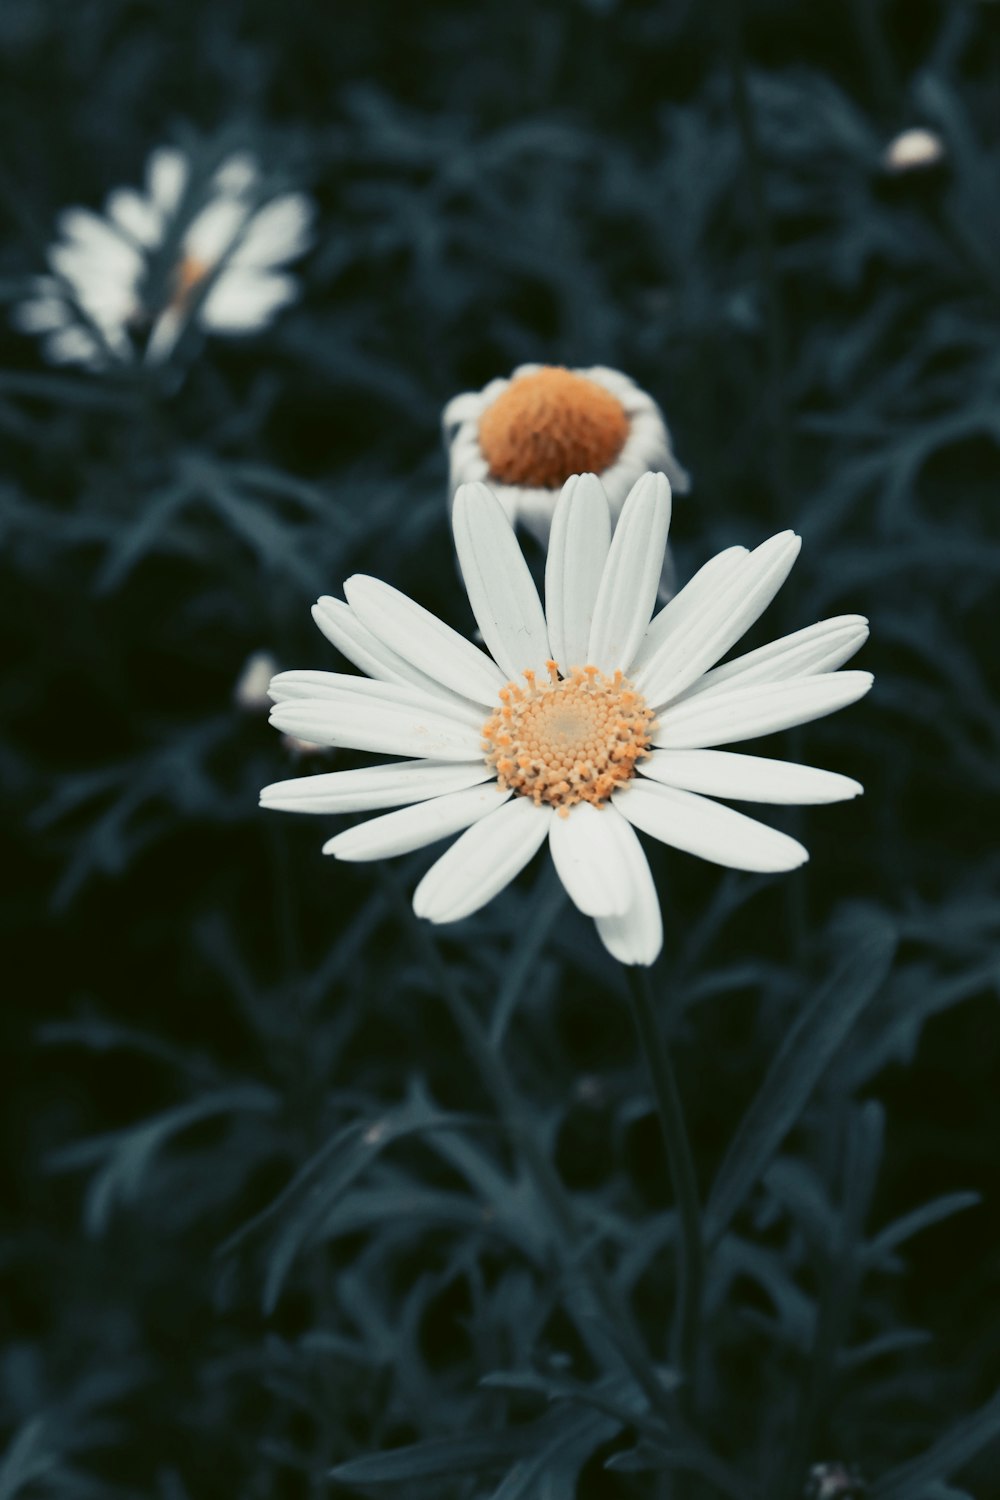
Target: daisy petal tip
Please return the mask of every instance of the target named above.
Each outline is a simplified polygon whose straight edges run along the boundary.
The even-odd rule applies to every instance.
[[[795,560],[800,553],[802,545],[802,537],[793,530],[789,528],[769,539],[771,546],[783,556]]]
[[[657,507],[669,508],[672,500],[672,491],[669,479],[665,473],[652,471],[643,474],[637,479],[627,498],[635,504],[644,503]]]
[[[359,862],[365,858],[363,853],[356,853],[351,850],[349,842],[353,829],[346,829],[330,838],[322,845],[321,852],[324,856],[332,857],[347,862]]]
[[[493,492],[487,484],[481,480],[470,480],[459,485],[455,493],[454,501],[456,517],[471,506],[480,506],[484,504],[499,504]]]
[[[436,925],[442,920],[435,914],[425,891],[423,881],[415,889],[412,899],[412,908],[415,914],[419,919],[431,922]]]

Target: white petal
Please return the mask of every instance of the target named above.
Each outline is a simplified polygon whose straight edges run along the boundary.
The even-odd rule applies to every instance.
[[[413,905],[416,914],[435,923],[457,921],[477,911],[510,883],[538,850],[548,834],[553,810],[538,808],[527,798],[516,797],[468,829],[440,858],[423,877],[414,894]]]
[[[390,648],[363,625],[346,602],[324,595],[312,609],[313,618],[325,637],[349,660],[370,676],[383,681],[411,684],[439,699],[453,711],[460,708],[465,715],[483,721],[481,706],[443,686]]]
[[[633,379],[622,371],[606,366],[594,366],[576,369],[575,373],[602,386],[618,398],[627,411],[656,409],[651,397],[637,386]]]
[[[46,359],[52,363],[82,363],[86,365],[103,362],[104,356],[97,341],[90,333],[79,327],[71,326],[49,334],[44,340],[42,347]]]
[[[558,500],[559,490],[539,488],[498,485],[488,479],[493,491],[509,515],[512,525],[524,526],[543,549],[547,549],[555,507]]]
[[[615,799],[615,805],[635,827],[670,845],[715,863],[742,870],[771,873],[796,868],[808,859],[808,852],[794,839],[726,806],[689,792],[634,779]]]
[[[621,847],[620,826],[622,820],[610,805],[599,809],[588,803],[581,803],[571,808],[566,816],[557,815],[551,822],[549,833],[550,851],[559,877],[571,899],[581,912],[590,916],[622,916],[627,908],[630,891],[629,865]]]
[[[87,209],[75,207],[63,210],[58,216],[57,225],[59,232],[69,243],[74,250],[80,253],[86,252],[99,263],[110,261],[115,265],[125,262],[131,264],[139,258],[137,251],[107,219]]]
[[[546,663],[550,655],[545,619],[535,584],[509,521],[500,505],[484,483],[461,485],[455,497],[452,520],[456,549],[469,600],[484,641],[494,659],[512,680],[519,678],[527,668],[546,681]]]
[[[73,321],[73,314],[65,301],[56,295],[44,295],[34,299],[23,302],[12,308],[10,317],[12,325],[21,331],[29,334],[49,332],[64,328]]]
[[[737,572],[743,559],[749,556],[749,550],[741,546],[735,546],[724,550],[708,560],[676,595],[652,620],[630,667],[630,675],[636,673],[652,659],[668,636],[687,627],[688,622],[703,608],[706,600],[712,598],[727,580]]]
[[[482,410],[482,398],[480,392],[466,392],[453,397],[443,409],[441,421],[445,440],[448,444],[453,441],[458,429],[463,423],[478,420]]]
[[[147,198],[131,189],[116,189],[108,195],[105,207],[110,220],[144,248],[150,248],[158,244],[162,238],[163,224],[160,213]]]
[[[489,476],[489,466],[481,451],[477,440],[460,439],[452,445],[449,456],[449,480],[452,498],[460,485],[467,482],[486,481]],[[503,486],[490,479],[490,487],[513,525],[517,518],[516,490],[509,486]]]
[[[658,708],[684,690],[719,659],[761,615],[787,577],[801,546],[800,538],[790,531],[770,538],[747,557],[728,580],[703,603],[681,630],[669,632],[664,642],[634,679],[636,686],[652,707]]]
[[[96,300],[119,301],[124,291],[130,294],[140,274],[143,264],[140,252],[114,235],[115,249],[109,244],[99,247],[74,241],[53,246],[47,253],[48,263],[58,276],[71,283],[81,297],[89,296]]]
[[[354,696],[412,707],[450,718],[479,732],[483,724],[482,709],[454,697],[446,697],[439,692],[428,691],[409,683],[392,683],[355,675],[311,670],[297,669],[276,674],[270,681],[269,692],[273,702],[302,699],[348,702]]]
[[[846,615],[825,620],[781,638],[709,671],[675,701],[683,701],[715,691],[726,685],[745,686],[755,682],[777,682],[803,676],[831,672],[843,665],[866,641],[869,633],[867,619],[857,615]]]
[[[414,804],[359,825],[333,837],[324,845],[323,852],[344,860],[363,861],[397,856],[425,846],[465,829],[494,812],[513,795],[510,791],[501,791],[493,781],[486,786],[477,786]]]
[[[220,194],[229,197],[239,197],[246,196],[258,181],[258,172],[256,160],[249,152],[232,153],[220,166],[213,176],[213,187]]]
[[[465,697],[492,706],[507,679],[496,664],[475,646],[417,603],[382,581],[363,575],[355,575],[344,584],[349,604],[362,623],[389,647],[428,675]]]
[[[673,706],[659,715],[659,724],[652,741],[658,747],[676,749],[701,748],[750,739],[811,721],[850,705],[868,692],[874,680],[869,672],[847,671],[770,684],[726,685],[724,690]]]
[[[294,275],[265,273],[226,266],[219,274],[199,308],[199,320],[205,327],[218,332],[236,332],[249,331],[266,325],[278,311],[294,302],[299,293],[299,285]]]
[[[187,313],[174,307],[167,307],[156,320],[146,344],[145,359],[148,364],[157,364],[168,358],[188,325]]]
[[[345,693],[345,702],[291,700],[274,706],[269,720],[281,731],[314,743],[386,754],[407,755],[451,761],[471,761],[481,754],[480,736],[475,730],[454,720],[402,704],[393,704],[377,699],[366,700],[360,694],[350,699]]]
[[[598,592],[588,648],[588,661],[606,673],[628,668],[648,626],[654,606],[670,520],[671,507],[669,482],[663,474],[646,474],[637,482],[625,503],[613,537]]]
[[[270,267],[280,265],[304,253],[310,244],[313,209],[310,199],[303,193],[289,193],[273,200],[258,211],[251,219],[232,258],[231,265],[242,267]]]
[[[165,215],[173,214],[188,183],[188,162],[183,153],[173,148],[159,148],[150,155],[147,167],[147,182],[149,194],[157,208]]]
[[[263,788],[260,794],[260,806],[294,812],[324,814],[361,812],[413,803],[464,789],[495,778],[495,771],[483,761],[456,763],[417,760],[386,763],[364,768],[299,777],[275,783]]]
[[[565,672],[567,668],[587,665],[590,633],[600,581],[610,548],[611,532],[610,508],[602,484],[596,476],[588,474],[570,477],[564,485],[552,518],[545,572],[546,613],[551,652]]]
[[[185,231],[182,244],[183,253],[208,265],[215,265],[233,246],[247,218],[247,206],[239,200],[230,198],[216,198],[207,203],[196,216]]]
[[[730,752],[707,750],[658,750],[638,763],[638,771],[659,783],[717,797],[773,804],[820,804],[852,799],[863,792],[862,785],[846,776],[809,766]]]
[[[626,852],[629,866],[629,899],[623,915],[595,918],[597,932],[608,951],[622,964],[647,966],[654,962],[662,949],[663,931],[659,899],[648,862],[633,828],[625,819],[619,816],[622,853]],[[617,797],[612,799],[612,809],[616,809]]]

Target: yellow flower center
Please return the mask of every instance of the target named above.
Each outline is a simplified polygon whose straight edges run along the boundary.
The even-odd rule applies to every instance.
[[[561,367],[546,367],[535,373],[516,378],[480,417],[479,442],[493,478],[506,484],[558,489],[571,475],[587,472],[601,473],[615,461],[624,446],[629,430],[629,420],[619,400],[600,384]]]
[[[573,667],[567,677],[560,677],[556,661],[547,662],[551,681],[539,684],[533,671],[523,672],[527,687],[511,682],[500,693],[500,706],[483,725],[483,748],[488,763],[495,766],[499,787],[555,808],[565,817],[570,807],[584,800],[599,806],[635,774],[636,761],[649,753],[651,736],[656,727],[652,709],[619,670],[610,678],[593,666]]]

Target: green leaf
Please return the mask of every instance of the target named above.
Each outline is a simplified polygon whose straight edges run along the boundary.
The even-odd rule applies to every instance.
[[[480,1123],[474,1116],[439,1111],[418,1086],[414,1088],[406,1102],[374,1119],[367,1117],[342,1128],[305,1164],[276,1199],[221,1246],[220,1254],[227,1254],[261,1227],[277,1224],[268,1253],[268,1265],[262,1295],[262,1306],[269,1315],[275,1308],[294,1260],[319,1232],[343,1194],[383,1150],[400,1139]]]
[[[88,1188],[85,1215],[88,1232],[96,1236],[105,1231],[116,1203],[128,1204],[137,1200],[155,1159],[173,1138],[191,1126],[214,1116],[246,1111],[271,1114],[279,1108],[278,1098],[271,1090],[257,1085],[238,1085],[230,1088],[211,1091],[122,1130],[77,1142],[54,1153],[48,1159],[49,1170],[60,1172],[94,1166],[98,1168]]]
[[[792,1026],[759,1091],[740,1124],[714,1182],[705,1213],[705,1240],[711,1244],[718,1240],[772,1160],[782,1141],[799,1117],[819,1079],[847,1037],[853,1025],[887,978],[896,946],[896,930],[887,923],[873,923],[852,944],[839,965]]]
[[[895,1354],[923,1347],[932,1342],[932,1335],[924,1330],[912,1328],[902,1328],[876,1337],[842,1352],[838,1359],[838,1367],[847,1370],[854,1370],[875,1360],[887,1358]]]
[[[989,1401],[970,1417],[958,1423],[924,1454],[893,1469],[872,1488],[872,1500],[925,1500],[927,1490],[937,1481],[947,1480],[956,1470],[960,1469],[990,1444],[1000,1439],[1000,1390]]]
[[[622,1427],[624,1419],[564,1402],[533,1423],[493,1433],[455,1435],[359,1458],[337,1467],[329,1476],[343,1483],[366,1485],[448,1477],[463,1473],[476,1473],[503,1465],[511,1466],[491,1500],[533,1500],[543,1493],[549,1500],[574,1500],[578,1473],[592,1453]]]
[[[977,1206],[981,1201],[981,1194],[970,1191],[959,1191],[943,1195],[900,1217],[875,1236],[865,1251],[865,1259],[873,1264],[879,1264],[889,1258],[897,1247],[913,1236],[961,1211]]]
[[[531,1451],[534,1444],[534,1424],[523,1429],[479,1434],[465,1434],[434,1439],[351,1460],[331,1470],[329,1477],[339,1482],[362,1485],[392,1483],[416,1479],[440,1478],[498,1467]]]
[[[59,1461],[58,1455],[44,1444],[44,1419],[35,1418],[22,1426],[13,1437],[0,1463],[0,1500],[11,1500],[33,1482],[51,1471]]]
[[[714,1485],[718,1491],[734,1500],[751,1500],[753,1492],[750,1486],[723,1461],[697,1444],[680,1442],[660,1443],[644,1440],[632,1448],[614,1454],[603,1465],[608,1471],[625,1473],[664,1472],[683,1472],[700,1474]]]
[[[540,1443],[530,1455],[517,1462],[494,1493],[491,1500],[534,1500],[544,1494],[546,1500],[575,1500],[579,1472],[593,1452],[621,1429],[622,1421],[591,1410],[561,1408],[557,1427],[553,1416],[549,1423],[555,1429],[547,1442]]]

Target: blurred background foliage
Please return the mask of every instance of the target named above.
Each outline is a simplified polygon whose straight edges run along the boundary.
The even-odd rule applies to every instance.
[[[1000,716],[995,614],[1000,564],[1000,4],[889,0],[820,7],[779,0],[482,0],[283,1],[2,0],[0,294],[12,304],[40,268],[58,210],[139,180],[148,151],[166,141],[246,144],[320,205],[300,304],[255,339],[210,343],[173,389],[43,367],[31,339],[0,328],[0,610],[8,643],[1,758],[6,805],[3,1270],[0,1497],[441,1496],[796,1498],[816,1462],[854,1464],[880,1500],[1000,1496],[998,1070]],[[536,870],[489,909],[430,942],[404,918],[420,854],[384,872],[323,861],[320,823],[257,812],[261,784],[345,761],[288,748],[233,692],[247,657],[266,650],[280,666],[334,666],[307,607],[354,570],[375,572],[467,628],[450,552],[437,421],[446,398],[534,359],[622,367],[661,401],[695,488],[675,509],[674,546],[683,579],[716,548],[796,526],[804,555],[765,625],[768,637],[840,610],[870,615],[875,693],[855,710],[783,738],[776,749],[860,778],[863,801],[788,819],[813,851],[803,872],[771,882],[656,850],[668,938],[653,983],[678,1064],[703,1195],[716,1207],[695,1424],[661,1422],[634,1375],[664,1362],[674,1286],[675,1221],[652,1106],[618,970]],[[453,984],[502,1053],[521,1113],[572,1195],[573,1233],[558,1228],[485,1093],[442,997]],[[900,130],[934,131],[941,159],[902,171],[885,156]],[[595,1284],[609,1286],[620,1323],[593,1304]]]

